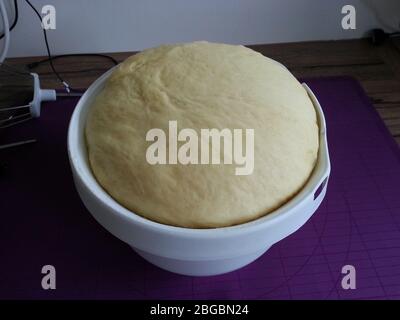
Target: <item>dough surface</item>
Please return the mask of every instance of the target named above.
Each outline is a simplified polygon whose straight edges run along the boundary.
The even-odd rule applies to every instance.
[[[148,219],[165,224],[191,228],[209,228],[229,226],[247,222],[265,215],[282,205],[299,192],[307,181],[315,165],[319,146],[319,134],[316,112],[305,90],[289,71],[272,60],[246,47],[204,42],[196,42],[178,45],[168,45],[146,50],[129,58],[117,67],[90,108],[85,131],[90,165],[98,182],[116,201],[131,211]],[[254,129],[254,170],[252,175],[235,175],[236,164],[184,165],[180,164],[150,165],[146,160],[146,150],[153,142],[146,141],[146,134],[150,129],[161,128],[168,135],[168,123],[173,120],[177,121],[178,129],[191,128],[200,134],[200,129]]]

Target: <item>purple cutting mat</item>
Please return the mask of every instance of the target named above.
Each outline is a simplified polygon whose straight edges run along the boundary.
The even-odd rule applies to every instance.
[[[2,219],[0,225],[0,298],[5,299],[127,299],[172,298],[191,299],[314,299],[400,298],[400,151],[358,83],[351,78],[325,78],[306,81],[318,97],[326,114],[332,166],[332,172],[327,195],[321,207],[299,231],[277,244],[254,263],[238,271],[221,276],[198,278],[177,275],[158,269],[142,259],[128,246],[115,238],[99,225],[85,209],[74,188],[67,157],[66,140],[68,122],[77,100],[68,98],[44,106],[41,118],[11,130],[0,132],[0,143],[35,137],[39,143],[0,152],[0,161],[6,168],[0,177],[0,210]],[[57,290],[41,290],[41,267],[47,264],[55,265],[57,272]],[[357,273],[357,290],[343,290],[341,286],[341,267],[347,264],[355,265]]]

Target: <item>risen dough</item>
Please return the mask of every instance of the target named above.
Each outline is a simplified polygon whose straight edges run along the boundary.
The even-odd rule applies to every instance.
[[[197,42],[179,45],[167,45],[144,51],[129,58],[116,68],[92,106],[87,120],[86,133],[89,161],[95,177],[105,190],[118,202],[133,212],[151,220],[170,225],[193,228],[207,228],[229,226],[250,221],[264,215],[281,206],[297,193],[307,181],[315,165],[319,146],[318,127],[315,110],[305,90],[289,71],[272,60],[246,47],[202,42]],[[254,174],[239,176],[234,174],[235,164],[229,165],[150,165],[146,160],[146,150],[151,143],[144,138],[151,128],[161,128],[168,134],[168,120],[176,120],[179,128],[192,128],[198,131],[203,128],[255,129]]]

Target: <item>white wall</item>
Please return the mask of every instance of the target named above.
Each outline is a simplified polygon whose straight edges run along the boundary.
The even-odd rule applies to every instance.
[[[160,44],[198,40],[205,40],[241,44],[249,44],[356,38],[362,37],[366,31],[381,24],[365,3],[378,7],[378,16],[393,28],[400,22],[400,0],[394,0],[112,0],[30,0],[39,9],[46,4],[55,5],[57,12],[57,29],[49,32],[49,38],[53,53],[111,52],[139,50]],[[20,21],[12,33],[12,41],[8,56],[22,56],[45,55],[45,49],[42,34],[37,17],[23,0],[18,0],[20,4]],[[341,29],[341,7],[346,4],[353,4],[357,11],[357,29],[350,31]]]

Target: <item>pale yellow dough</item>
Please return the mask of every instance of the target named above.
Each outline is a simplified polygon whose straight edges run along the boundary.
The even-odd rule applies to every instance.
[[[118,202],[133,212],[151,220],[170,225],[192,228],[208,228],[229,226],[247,222],[265,215],[282,205],[299,192],[308,179],[315,165],[319,146],[318,124],[314,107],[305,90],[289,71],[274,61],[246,47],[204,42],[196,42],[187,44],[162,46],[144,51],[129,58],[117,67],[91,107],[86,127],[86,137],[90,164],[95,177],[104,189]],[[254,171],[252,175],[242,176],[235,175],[236,165],[150,165],[146,160],[146,150],[152,143],[145,140],[146,134],[151,128],[161,128],[167,133],[169,120],[177,120],[179,129],[192,128],[199,132],[203,128],[255,129]]]

